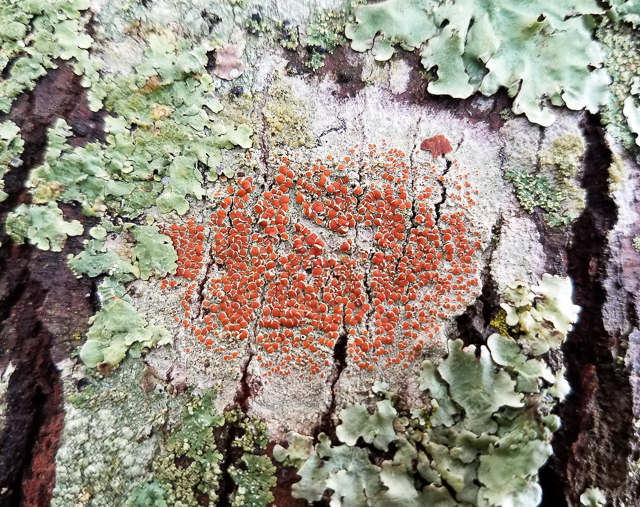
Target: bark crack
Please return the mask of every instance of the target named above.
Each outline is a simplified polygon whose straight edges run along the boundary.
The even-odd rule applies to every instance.
[[[543,491],[543,507],[563,507],[577,504],[579,496],[590,483],[589,477],[598,477],[598,486],[609,492],[619,491],[627,479],[628,459],[632,451],[633,429],[632,393],[628,373],[618,371],[609,347],[616,340],[604,328],[603,311],[606,295],[603,284],[610,255],[607,237],[617,221],[617,209],[609,193],[608,172],[612,157],[597,117],[588,114],[582,126],[587,145],[581,182],[586,191],[587,207],[579,218],[571,225],[567,250],[567,272],[574,284],[573,302],[582,307],[578,321],[562,348],[567,369],[566,374],[573,391],[558,410],[564,424],[553,440],[554,455],[547,466],[540,471],[540,481]],[[638,501],[625,496],[624,502],[634,504]]]
[[[445,176],[447,175],[450,170],[452,165],[451,161],[445,158],[446,167],[442,175],[437,178],[436,179],[441,191],[441,198],[438,202],[434,203],[434,210],[436,217],[436,224],[439,224],[441,216],[440,208],[445,203],[447,196],[447,190],[444,181]]]

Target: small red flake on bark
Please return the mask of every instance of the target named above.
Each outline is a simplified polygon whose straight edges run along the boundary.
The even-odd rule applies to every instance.
[[[442,135],[437,135],[431,138],[425,140],[421,144],[421,149],[426,151],[430,151],[435,159],[436,158],[452,151],[451,143]]]

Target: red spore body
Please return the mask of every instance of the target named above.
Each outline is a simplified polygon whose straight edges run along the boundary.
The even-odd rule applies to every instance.
[[[452,151],[451,143],[442,135],[437,135],[433,137],[422,141],[420,148],[423,150],[431,152],[434,158],[436,158]]]
[[[465,208],[475,205],[466,176],[461,176],[447,189],[447,197],[458,209],[438,217],[431,197],[443,191],[434,177],[417,185],[401,151],[392,149],[379,154],[384,164],[366,168],[378,181],[367,185],[349,181],[347,171],[356,163],[346,156],[345,164],[335,162],[298,164],[284,158],[278,167],[274,183],[258,191],[252,178],[241,178],[228,192],[205,225],[189,219],[186,225],[163,227],[172,240],[179,256],[177,274],[171,282],[161,281],[161,290],[179,290],[183,298],[176,318],[205,348],[214,350],[229,360],[239,356],[233,345],[248,339],[267,378],[276,374],[325,374],[333,348],[341,335],[348,337],[348,353],[363,371],[395,364],[417,366],[423,346],[436,339],[445,321],[467,305],[477,293],[478,275],[474,253],[482,248],[478,232],[466,217]],[[369,231],[370,241],[356,239],[355,230]],[[375,145],[369,145],[369,154],[379,153]],[[444,140],[448,152],[452,148],[443,136],[435,136]]]

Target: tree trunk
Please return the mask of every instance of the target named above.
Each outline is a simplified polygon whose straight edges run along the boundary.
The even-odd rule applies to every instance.
[[[503,40],[496,20],[476,5],[471,25],[428,3],[389,0],[359,7],[320,0],[306,4],[273,2],[183,3],[176,0],[63,2],[33,9],[7,1],[3,18],[3,96],[9,99],[0,127],[5,199],[0,202],[0,504],[19,506],[212,505],[225,506],[361,505],[520,506],[638,505],[640,498],[637,439],[639,350],[640,239],[637,220],[640,172],[629,100],[636,100],[620,59],[596,61],[613,77],[595,108],[587,104],[595,92],[577,81],[594,79],[600,69],[557,80],[559,92],[524,98],[528,84],[573,65],[544,53],[567,28],[539,32],[531,46]],[[587,38],[575,61],[599,45],[613,53],[637,38],[622,7],[594,33],[588,7],[565,10],[585,22]],[[492,46],[513,49],[512,88],[491,93],[488,82],[502,54]],[[573,23],[544,2],[526,26]],[[472,57],[470,47],[486,23],[495,23],[493,36],[478,43],[492,58]],[[448,75],[458,58],[465,87]],[[533,61],[549,63],[518,74]]]

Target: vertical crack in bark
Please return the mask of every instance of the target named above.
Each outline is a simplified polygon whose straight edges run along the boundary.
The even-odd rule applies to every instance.
[[[218,498],[216,504],[219,507],[230,507],[231,503],[231,497],[235,490],[235,483],[232,478],[230,472],[231,466],[239,460],[242,455],[242,449],[233,445],[242,436],[242,432],[237,423],[225,422],[218,446],[222,455],[222,459],[220,462],[220,485],[218,489]]]
[[[619,489],[627,477],[627,459],[631,451],[632,429],[632,393],[627,373],[617,372],[609,345],[616,339],[608,335],[604,327],[602,309],[606,299],[603,283],[609,254],[607,238],[617,219],[617,211],[608,189],[608,169],[612,159],[597,117],[589,115],[583,125],[587,146],[582,184],[587,193],[587,208],[571,227],[568,251],[568,273],[574,284],[574,303],[583,307],[578,320],[562,349],[567,369],[566,375],[572,387],[572,393],[558,409],[564,425],[553,439],[554,455],[547,466],[540,471],[540,482],[543,489],[543,507],[560,507],[576,505],[580,494],[594,482],[609,493]]]
[[[15,348],[9,352],[16,368],[10,379],[6,397],[7,401],[7,412],[6,427],[0,438],[0,504],[5,505],[46,505],[50,501],[54,467],[53,462],[55,450],[62,428],[63,413],[61,409],[62,398],[59,377],[50,352],[55,337],[46,330],[37,315],[49,291],[31,278],[27,272],[24,290],[12,309],[12,315],[5,329],[11,329],[17,334]]]
[[[438,202],[434,203],[434,210],[436,217],[436,225],[440,226],[440,220],[441,216],[440,209],[442,205],[446,202],[447,194],[447,189],[445,185],[444,178],[450,170],[452,165],[451,161],[445,158],[446,167],[443,173],[435,180],[440,188],[441,192],[441,198]]]
[[[497,247],[502,230],[503,222],[501,216],[492,229],[493,236],[491,242],[483,254],[487,261],[480,274],[480,278],[482,282],[482,291],[474,304],[467,307],[464,313],[456,318],[456,325],[460,338],[464,341],[464,346],[475,345],[479,354],[481,345],[485,345],[488,338],[492,332],[490,323],[492,319],[499,310],[500,296],[497,292],[492,281],[491,265],[492,257]]]
[[[210,278],[213,267],[216,263],[212,252],[210,247],[207,255],[209,258],[206,262],[204,266],[204,277],[199,281],[197,285],[196,296],[198,304],[197,307],[198,310],[196,314],[194,311],[194,318],[199,317],[203,312],[203,305],[205,298],[205,289],[206,285]],[[212,233],[210,230],[210,236]]]
[[[406,252],[410,242],[411,229],[417,225],[415,219],[417,215],[416,204],[416,199],[415,195],[411,195],[411,216],[408,221],[409,226],[406,230],[406,238],[403,247],[403,255],[397,259],[395,272],[397,272],[402,258],[406,256]],[[418,147],[418,133],[421,120],[421,116],[419,116],[414,131],[414,141],[409,156],[410,171],[414,169],[414,155]],[[413,178],[412,185],[411,194],[414,194],[415,192],[418,176]],[[402,290],[405,295],[409,290],[409,284]],[[417,170],[412,172],[417,175]]]
[[[222,435],[220,447],[222,454],[222,460],[220,464],[221,477],[217,505],[220,507],[229,507],[231,504],[231,497],[235,491],[235,483],[232,478],[230,472],[230,467],[240,459],[243,453],[242,449],[233,445],[235,441],[242,437],[244,431],[239,427],[237,422],[226,422]],[[241,367],[238,388],[233,402],[233,406],[247,416],[249,409],[249,404],[251,397],[251,387],[249,384],[249,376],[248,369],[254,355],[253,351],[249,349],[249,352]]]
[[[346,363],[348,336],[346,329],[343,328],[334,346],[333,353],[333,361],[334,367],[332,373],[327,382],[330,389],[330,402],[328,407],[322,415],[320,422],[314,433],[315,438],[321,432],[328,433],[332,425],[331,417],[335,410],[336,406],[337,390],[338,382],[342,373],[346,367]]]

